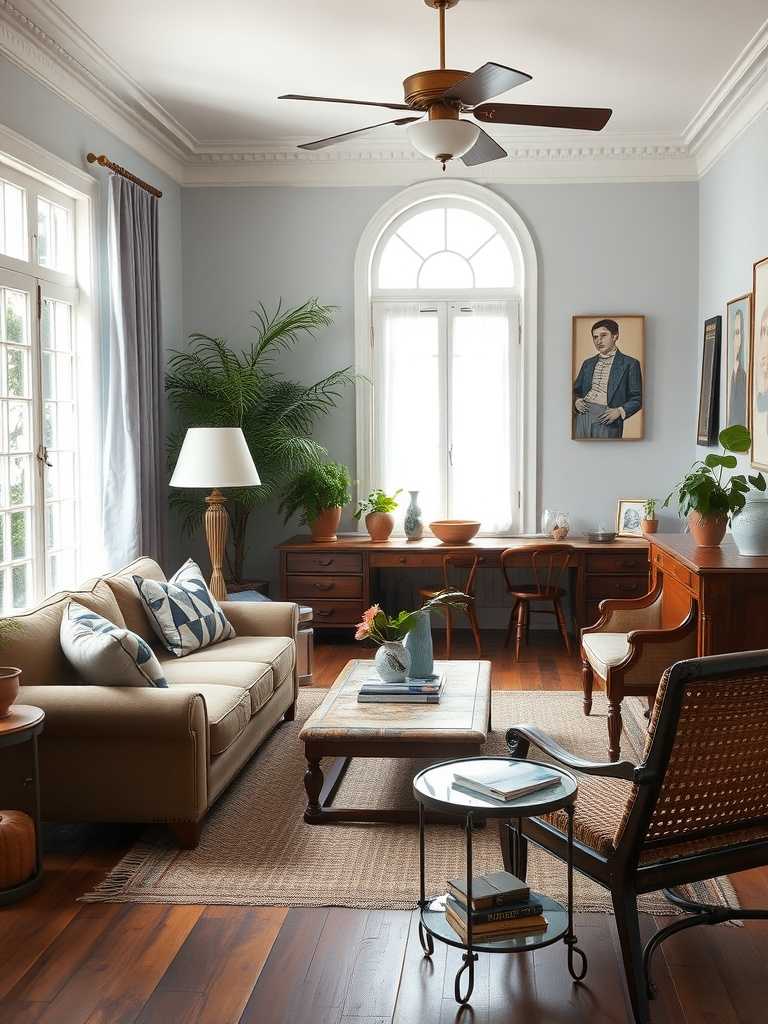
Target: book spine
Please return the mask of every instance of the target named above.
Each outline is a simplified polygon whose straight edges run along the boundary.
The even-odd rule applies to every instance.
[[[543,910],[543,905],[536,901],[527,901],[517,906],[500,909],[491,909],[483,911],[473,911],[471,916],[473,924],[493,923],[508,920],[514,920],[530,916],[539,916]],[[466,915],[466,910],[459,903],[456,908],[452,907],[449,902],[448,906],[462,921]]]
[[[525,888],[518,892],[501,894],[473,899],[472,904],[473,912],[483,911],[499,907],[504,907],[508,904],[519,903],[524,906],[530,898],[530,888]],[[466,910],[466,895],[449,883],[448,890],[449,894],[462,908]]]

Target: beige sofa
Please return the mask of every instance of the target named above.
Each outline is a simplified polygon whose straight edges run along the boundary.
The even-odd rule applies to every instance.
[[[196,845],[203,816],[278,723],[294,719],[297,684],[295,641],[298,623],[298,606],[291,603],[224,602],[222,606],[237,636],[178,659],[159,645],[137,593],[131,574],[163,580],[161,568],[151,559],[141,558],[116,573],[84,584],[80,590],[53,595],[37,608],[18,617],[19,627],[3,650],[2,662],[22,668],[22,688],[18,702],[41,707],[47,715],[40,743],[42,818],[53,821],[166,822],[182,846]],[[153,645],[170,688],[99,686],[80,683],[58,644],[62,613],[70,596],[114,623],[127,626]]]

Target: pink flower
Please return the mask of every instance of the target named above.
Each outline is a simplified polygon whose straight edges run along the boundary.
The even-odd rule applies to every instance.
[[[360,640],[367,639],[370,635],[373,627],[373,623],[376,616],[381,610],[379,604],[375,604],[363,613],[363,617],[361,622],[357,624],[355,636],[355,640]]]
[[[363,621],[357,625],[355,636],[355,640],[361,640],[366,639],[369,635],[370,630],[367,622]]]
[[[363,613],[363,622],[369,625],[372,623],[376,616],[382,610],[378,604],[375,604],[372,606]]]

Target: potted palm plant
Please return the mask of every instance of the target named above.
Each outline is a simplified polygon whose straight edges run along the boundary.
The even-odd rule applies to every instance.
[[[316,340],[317,332],[333,323],[333,307],[322,305],[315,299],[285,310],[280,302],[270,311],[263,304],[253,311],[255,338],[244,350],[232,347],[226,340],[197,333],[191,335],[188,349],[170,353],[165,383],[177,428],[169,439],[170,463],[174,468],[187,427],[241,427],[258,469],[260,486],[226,489],[230,527],[225,558],[225,575],[229,581],[240,583],[244,577],[248,525],[255,510],[273,500],[293,477],[311,466],[319,466],[329,456],[325,448],[311,437],[316,421],[336,408],[343,390],[356,379],[350,367],[337,370],[309,385],[292,381],[274,367],[277,353]],[[206,503],[199,492],[180,490],[171,494],[170,504],[181,516],[186,533],[201,528]]]
[[[350,476],[347,467],[337,463],[327,462],[308,468],[294,478],[286,489],[280,504],[280,510],[284,515],[286,524],[297,512],[302,523],[310,526],[313,542],[326,543],[335,541],[343,506],[350,501]]]
[[[393,512],[398,506],[397,496],[402,492],[399,488],[392,496],[388,495],[381,489],[375,489],[363,500],[359,502],[357,511],[353,514],[357,521],[365,514],[365,524],[372,542],[385,542],[391,534],[395,523]]]
[[[746,477],[742,474],[734,474],[724,480],[724,472],[736,469],[738,464],[736,455],[749,452],[751,444],[751,434],[743,425],[733,425],[720,432],[719,439],[724,454],[709,453],[703,460],[697,460],[665,499],[664,507],[668,506],[676,495],[680,517],[685,519],[697,545],[701,547],[718,547],[722,542],[729,519],[739,514],[746,504],[747,496],[752,488],[762,492],[766,491],[766,482],[762,473]]]

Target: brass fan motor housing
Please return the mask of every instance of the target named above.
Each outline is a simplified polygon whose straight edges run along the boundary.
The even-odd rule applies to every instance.
[[[415,73],[407,77],[403,82],[404,100],[413,109],[426,111],[433,104],[440,100],[444,92],[454,85],[468,77],[469,72],[461,70],[443,69],[435,69]],[[441,101],[444,107],[454,106],[457,113],[461,108],[461,104],[457,102],[453,104],[449,101]]]
[[[449,9],[457,5],[460,0],[424,0],[426,5],[434,9],[441,9],[439,8]]]

